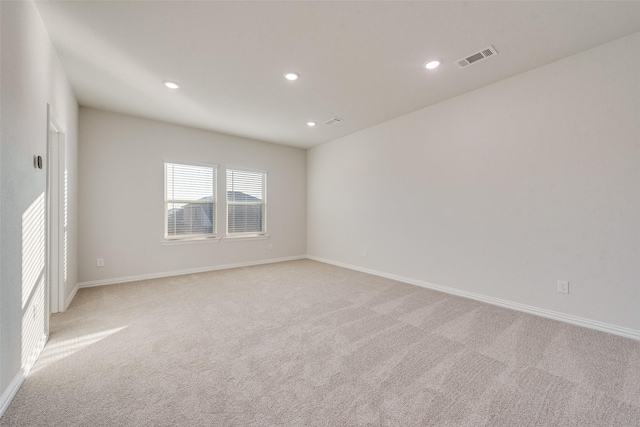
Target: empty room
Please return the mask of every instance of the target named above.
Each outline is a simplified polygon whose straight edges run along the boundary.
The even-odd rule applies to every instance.
[[[636,1],[470,1],[0,1],[0,426],[640,426],[640,2]]]

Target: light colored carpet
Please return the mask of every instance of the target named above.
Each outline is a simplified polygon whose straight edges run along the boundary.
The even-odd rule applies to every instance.
[[[618,337],[308,260],[290,262],[92,288],[80,290],[68,312],[52,316],[50,342],[0,422],[4,426],[253,426],[577,426],[640,426],[640,342]]]

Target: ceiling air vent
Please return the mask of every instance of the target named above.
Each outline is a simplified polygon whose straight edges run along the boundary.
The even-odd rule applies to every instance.
[[[468,56],[457,61],[455,61],[456,65],[460,68],[465,68],[472,64],[487,58],[493,56],[497,55],[498,53],[492,45],[486,48],[469,56]]]
[[[332,126],[339,123],[344,121],[344,120],[340,118],[335,117],[323,123],[325,124],[323,125]]]

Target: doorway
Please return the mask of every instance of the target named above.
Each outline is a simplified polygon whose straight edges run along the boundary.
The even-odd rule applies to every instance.
[[[45,306],[49,311],[45,313],[45,327],[48,335],[49,326],[48,321],[50,313],[63,312],[66,308],[65,293],[67,277],[67,220],[68,214],[67,200],[68,180],[67,175],[65,141],[66,132],[52,110],[51,105],[48,105],[47,169],[47,195],[46,199],[47,207],[47,281],[48,281]]]

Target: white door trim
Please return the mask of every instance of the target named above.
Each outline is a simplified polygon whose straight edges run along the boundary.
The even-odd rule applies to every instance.
[[[50,104],[48,104],[47,155],[47,266],[46,307],[45,319],[48,319],[50,313],[65,311],[66,307],[65,294],[65,265],[66,260],[65,251],[66,217],[65,195],[66,191],[65,184],[66,159],[65,152],[65,140],[66,132],[60,121],[56,117]],[[48,332],[48,320],[46,320],[46,329]]]

